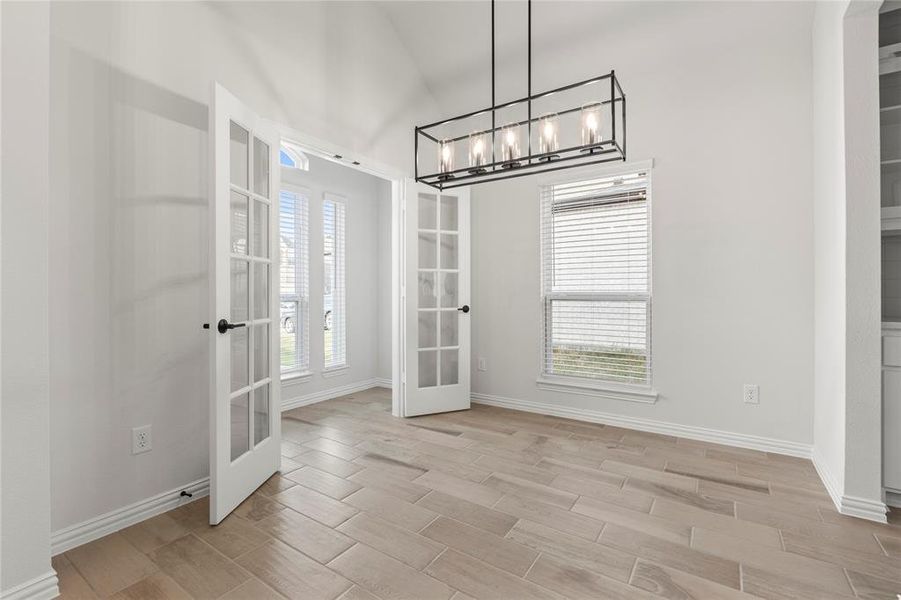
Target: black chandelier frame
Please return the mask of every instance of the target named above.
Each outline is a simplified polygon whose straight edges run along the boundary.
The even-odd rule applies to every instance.
[[[626,160],[626,97],[614,70],[602,75],[532,95],[531,56],[531,0],[528,0],[528,61],[527,96],[499,104],[495,100],[495,0],[491,0],[491,107],[415,127],[414,132],[414,179],[440,191],[465,186],[602,163]],[[592,103],[604,107],[610,106],[611,123],[610,137],[589,145],[577,145],[542,153],[533,152],[532,128],[541,120],[542,116],[532,116],[532,102],[549,96],[586,86],[599,84],[609,80],[609,97]],[[420,174],[419,155],[421,147],[435,145],[435,155],[443,144],[455,144],[475,135],[491,135],[490,161],[475,168],[468,166],[442,171]],[[504,130],[526,126],[527,150],[514,161],[497,159],[497,135]],[[479,129],[464,135],[441,139],[434,134],[435,129],[491,113],[491,127]],[[496,112],[510,107],[526,103],[527,119],[497,126]],[[557,117],[583,110],[581,106],[556,112]],[[617,119],[617,108],[621,109],[619,123]]]

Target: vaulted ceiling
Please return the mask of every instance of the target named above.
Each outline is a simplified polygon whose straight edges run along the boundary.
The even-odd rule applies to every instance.
[[[759,34],[771,22],[787,20],[810,23],[813,2],[668,2],[543,0],[532,2],[533,91],[537,92],[605,73],[621,64],[624,54],[630,63],[638,53],[651,69],[657,54],[669,45],[674,51],[693,44],[694,31],[704,31],[705,45],[718,38],[725,45],[744,40],[748,43],[766,44]],[[378,2],[417,65],[424,81],[439,106],[453,115],[490,106],[491,10],[489,0],[463,0],[405,1],[389,0]],[[496,3],[497,87],[498,102],[524,96],[526,89],[527,8],[524,0],[505,0]],[[625,85],[634,73],[622,73]]]

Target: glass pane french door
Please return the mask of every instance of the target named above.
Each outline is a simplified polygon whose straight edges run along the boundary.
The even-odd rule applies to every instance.
[[[416,293],[408,296],[405,351],[407,374],[404,398],[405,416],[465,409],[469,407],[469,277],[469,198],[467,189],[446,193],[414,184],[408,184],[406,199],[407,252],[405,258],[408,281],[415,282]]]
[[[211,393],[211,523],[217,523],[279,468],[279,361],[274,359],[278,349],[277,322],[277,260],[277,202],[272,191],[278,189],[274,164],[279,141],[278,133],[220,86],[215,85],[213,102],[214,190],[213,223],[213,310],[216,318],[209,332],[212,336],[214,383]]]

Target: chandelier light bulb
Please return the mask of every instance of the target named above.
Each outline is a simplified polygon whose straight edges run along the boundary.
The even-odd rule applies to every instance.
[[[542,156],[540,160],[550,160],[557,157],[554,153],[559,149],[558,142],[558,132],[557,115],[553,113],[549,113],[539,117],[539,154],[548,156]]]
[[[439,173],[444,174],[449,174],[454,168],[454,146],[452,141],[444,140],[439,145],[439,154],[438,158],[439,162]]]
[[[602,140],[601,131],[601,110],[602,106],[600,102],[592,102],[582,106],[581,112],[582,116],[582,145],[590,148],[600,145]]]
[[[488,146],[486,134],[482,133],[472,133],[469,137],[469,165],[471,173],[480,173],[485,171],[484,166],[487,162]]]
[[[515,125],[507,125],[502,132],[502,158],[504,162],[504,166],[508,168],[518,166],[517,160],[520,156],[519,149],[519,139],[518,132]]]

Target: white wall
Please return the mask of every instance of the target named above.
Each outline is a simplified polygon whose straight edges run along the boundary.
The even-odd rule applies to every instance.
[[[57,583],[49,562],[50,514],[48,308],[48,223],[49,199],[47,154],[48,150],[49,54],[49,6],[45,3],[6,3],[0,4],[2,49],[2,110],[2,167],[2,216],[0,276],[2,287],[0,298],[0,346],[2,411],[0,489],[0,597],[19,589],[23,597],[54,597]]]
[[[430,100],[408,56],[377,8],[364,3],[58,3],[51,8],[51,185],[49,303],[51,339],[52,527],[54,532],[208,475],[208,334],[199,327],[208,320],[208,165],[207,106],[211,81],[217,80],[264,116],[405,170],[412,150],[411,127]],[[155,449],[139,456],[130,455],[130,428],[151,422]]]
[[[813,180],[815,199],[815,374],[814,461],[841,512],[880,519],[883,508],[882,493],[881,325],[879,139],[878,100],[878,2],[818,3],[814,23],[814,161]]]
[[[844,455],[845,423],[844,404],[846,347],[845,342],[846,317],[845,278],[846,220],[844,200],[844,92],[842,48],[842,21],[847,2],[823,2],[816,5],[813,30],[813,179],[814,209],[814,327],[813,348],[815,360],[814,385],[814,458],[824,480],[839,496],[844,488]]]
[[[282,402],[286,404],[306,396],[371,380],[380,376],[380,349],[383,345],[382,323],[388,321],[387,344],[390,350],[390,284],[390,237],[382,235],[380,216],[387,209],[390,215],[391,199],[390,182],[311,155],[309,172],[282,169],[282,181],[308,189],[310,224],[310,312],[311,316],[310,343],[312,378],[300,381],[288,381],[283,385]],[[323,376],[323,262],[322,203],[326,192],[343,197],[346,203],[346,248],[347,370]],[[381,279],[383,257],[388,260],[389,279]],[[380,301],[387,290],[388,305]],[[390,353],[389,349],[387,378],[390,377]]]
[[[846,238],[847,373],[846,384],[845,481],[842,511],[851,514],[858,510],[878,512],[885,509],[882,498],[881,299],[880,258],[880,152],[878,57],[878,9],[881,1],[852,1],[844,20],[843,66],[844,70]]]
[[[607,37],[592,36],[573,40],[565,54],[539,57],[535,73],[553,73],[556,80],[578,80],[615,66],[628,98],[628,146],[631,160],[653,159],[653,385],[661,395],[656,406],[537,390],[540,333],[538,208],[537,179],[525,178],[473,187],[473,359],[488,358],[487,372],[474,371],[474,392],[787,441],[801,446],[812,443],[813,379],[813,211],[811,187],[811,5],[792,3],[710,3],[689,9],[685,18],[647,19],[640,30]],[[760,405],[742,404],[744,383],[760,384]]]

